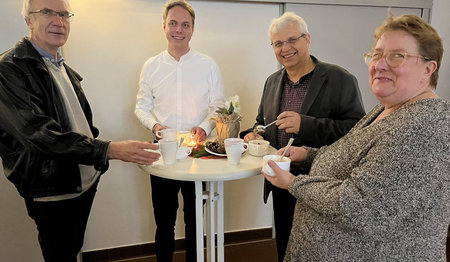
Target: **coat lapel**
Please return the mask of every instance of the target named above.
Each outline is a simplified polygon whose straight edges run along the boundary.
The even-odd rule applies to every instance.
[[[265,107],[266,109],[264,113],[264,126],[275,120],[279,114],[281,98],[283,90],[283,83],[282,79],[286,69],[282,69],[274,81],[274,84],[277,88],[271,92],[271,96],[270,96],[265,99],[266,103]],[[273,146],[276,144],[276,128],[273,127],[266,130],[266,136]]]
[[[309,110],[319,93],[322,86],[323,86],[325,73],[322,66],[321,62],[314,57],[312,55],[311,57],[316,65],[311,80],[310,86],[305,97],[301,107],[300,114],[306,114]]]

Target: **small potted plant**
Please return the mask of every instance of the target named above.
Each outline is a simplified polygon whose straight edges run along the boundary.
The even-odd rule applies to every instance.
[[[238,137],[240,129],[240,121],[242,120],[242,116],[239,113],[240,107],[239,100],[239,96],[235,95],[226,102],[225,107],[219,108],[216,110],[216,114],[213,118],[216,123],[216,128],[218,137],[224,139],[229,138]]]

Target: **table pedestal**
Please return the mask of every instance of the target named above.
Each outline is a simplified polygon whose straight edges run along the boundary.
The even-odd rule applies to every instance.
[[[224,262],[224,196],[223,187],[224,181],[231,181],[255,176],[261,173],[262,163],[262,157],[251,156],[246,151],[242,156],[239,165],[232,165],[228,163],[227,159],[222,158],[216,159],[201,159],[189,157],[185,159],[179,160],[173,165],[164,165],[162,158],[151,165],[145,166],[140,166],[146,173],[169,179],[195,182],[196,233],[197,257],[197,262],[204,262],[203,239],[205,231],[207,238],[207,262],[215,262],[217,257],[218,262]],[[270,146],[268,154],[276,154],[277,150]],[[205,182],[206,186],[204,193],[201,182]],[[203,211],[203,201],[206,201],[205,214]],[[214,239],[217,233],[217,241]]]
[[[224,228],[223,213],[224,209],[223,194],[223,181],[210,181],[206,182],[206,189],[203,193],[202,186],[202,181],[195,181],[196,209],[196,226],[197,262],[204,262],[203,239],[203,227],[204,229],[203,220],[203,200],[206,200],[206,211],[205,226],[207,249],[207,262],[216,262],[216,246],[217,248],[217,258],[218,262],[224,262]],[[217,228],[217,244],[215,238]],[[216,201],[217,203],[217,217],[216,214]]]

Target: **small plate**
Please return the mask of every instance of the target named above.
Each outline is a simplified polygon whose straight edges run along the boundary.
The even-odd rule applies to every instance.
[[[188,157],[188,155],[181,153],[177,152],[176,159],[179,160],[184,159]]]
[[[217,153],[214,152],[209,149],[205,146],[204,148],[206,152],[207,152],[213,155],[220,156],[226,156],[226,152],[225,154]]]
[[[192,148],[185,146],[181,146],[183,147],[179,147],[177,151],[176,158],[177,159],[179,160],[187,158],[192,152]]]

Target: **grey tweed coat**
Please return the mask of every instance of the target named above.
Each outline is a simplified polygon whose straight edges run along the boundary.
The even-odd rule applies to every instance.
[[[383,119],[369,125],[383,109],[383,105],[378,105],[369,113],[345,136],[330,146],[319,149],[311,149],[306,163],[312,163],[310,175],[298,176],[289,187],[289,192],[297,198],[294,220],[285,261],[327,262],[346,261],[378,261],[433,262],[446,261],[445,254],[446,237],[450,219],[450,102],[439,98],[433,98],[416,102],[402,107]]]

